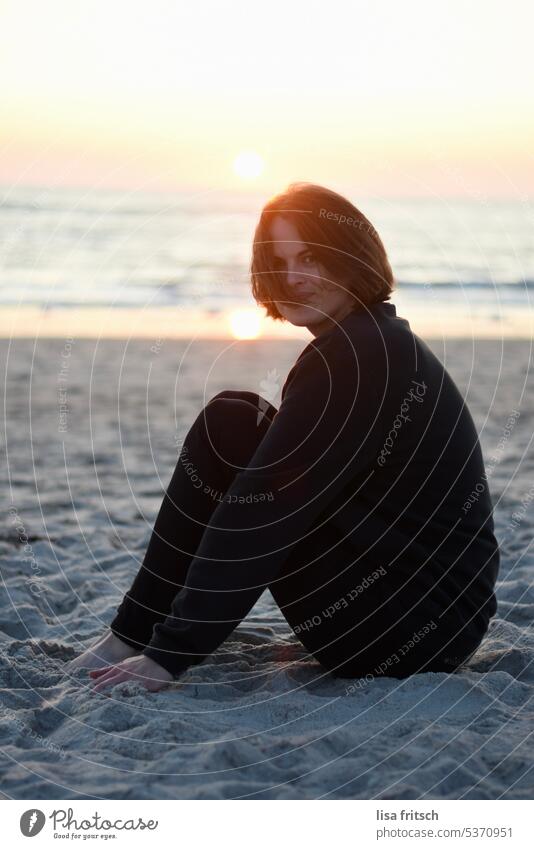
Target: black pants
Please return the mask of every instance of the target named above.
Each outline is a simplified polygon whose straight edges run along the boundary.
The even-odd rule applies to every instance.
[[[268,587],[290,627],[313,657],[335,676],[353,678],[380,675],[402,678],[413,673],[427,671],[452,671],[475,652],[483,636],[461,617],[453,605],[446,615],[430,598],[416,598],[412,590],[403,592],[401,583],[368,562],[363,563],[354,547],[332,524],[326,523],[295,545],[277,578]],[[255,392],[225,390],[212,398],[198,415],[189,432],[161,506],[144,560],[112,623],[111,629],[122,641],[142,650],[151,639],[154,624],[167,618],[174,595],[184,586],[189,565],[211,516],[238,471],[246,467],[267,430],[277,409]],[[203,486],[195,487],[195,480],[203,481]]]

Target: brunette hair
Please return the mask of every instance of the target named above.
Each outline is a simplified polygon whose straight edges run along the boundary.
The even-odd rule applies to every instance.
[[[273,242],[269,229],[274,214],[278,214],[294,223],[303,241],[310,246],[312,252],[329,275],[325,285],[341,285],[354,296],[354,310],[360,311],[370,304],[388,300],[394,288],[394,276],[383,244],[377,232],[365,215],[343,196],[324,187],[306,182],[293,182],[283,191],[270,199],[263,208],[254,235],[250,270],[253,296],[257,302],[266,308],[267,313],[272,319],[286,320],[276,307],[275,300],[285,300],[284,274],[275,268],[272,246]]]

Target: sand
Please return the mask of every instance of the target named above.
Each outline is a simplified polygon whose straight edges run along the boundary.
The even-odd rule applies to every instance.
[[[481,646],[466,667],[452,675],[428,672],[405,679],[379,678],[351,690],[349,680],[334,679],[311,658],[290,632],[267,592],[220,650],[166,689],[152,695],[136,684],[121,683],[106,695],[93,693],[85,670],[65,677],[63,665],[105,630],[140,563],[162,495],[176,461],[176,446],[203,404],[222,388],[242,388],[265,392],[276,405],[285,377],[303,342],[141,341],[21,340],[0,343],[5,388],[7,467],[1,540],[0,658],[1,694],[0,721],[2,797],[16,799],[272,799],[528,799],[533,797],[534,637],[534,557],[531,544],[534,521],[534,399],[528,342],[453,340],[432,342],[466,397],[481,436],[502,556],[497,613]]]

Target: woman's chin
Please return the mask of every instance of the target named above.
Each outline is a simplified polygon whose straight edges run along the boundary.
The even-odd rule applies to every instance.
[[[284,315],[288,321],[297,326],[307,326],[316,324],[322,322],[324,318],[323,314],[317,310],[309,307],[286,307],[284,309]]]

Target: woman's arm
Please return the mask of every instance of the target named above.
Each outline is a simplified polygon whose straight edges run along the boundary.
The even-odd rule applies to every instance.
[[[315,521],[328,519],[328,506],[354,476],[376,474],[376,456],[384,437],[384,428],[379,419],[390,377],[391,357],[379,332],[370,344],[356,348],[350,338],[335,330],[299,357],[284,386],[280,408],[246,469],[237,474],[222,503],[217,506],[188,570],[186,584],[175,597],[168,618],[154,626],[152,639],[143,652],[175,676],[216,649],[248,613],[269,583],[274,581],[294,546],[309,532]]]

